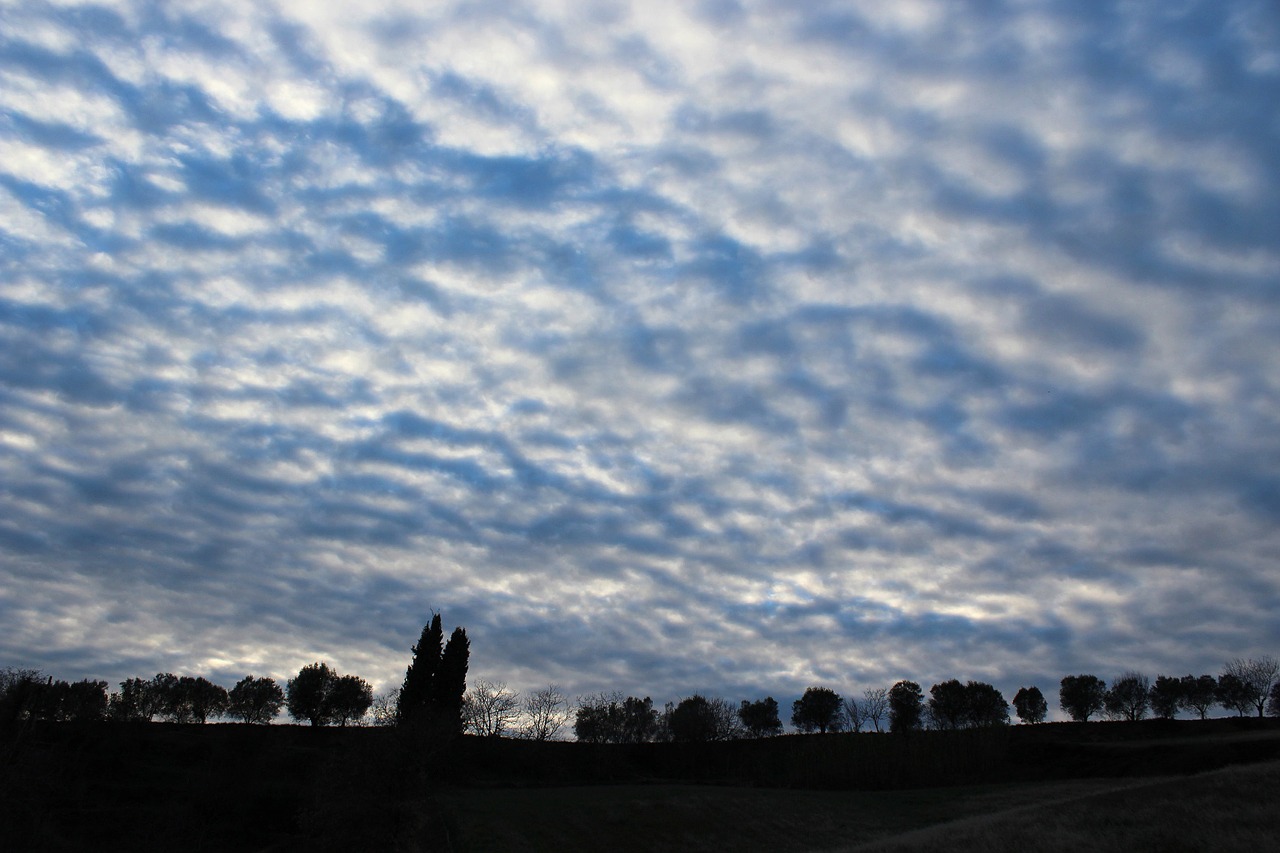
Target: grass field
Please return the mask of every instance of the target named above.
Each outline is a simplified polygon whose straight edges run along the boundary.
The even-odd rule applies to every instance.
[[[897,851],[1072,851],[1189,853],[1196,851],[1273,849],[1280,830],[1280,761],[1169,779],[1095,780],[887,792],[830,792],[677,785],[633,785],[530,789],[464,790],[450,792],[436,806],[445,812],[453,849],[461,853],[492,851],[717,851],[823,851],[893,853]]]
[[[1054,725],[969,733],[922,733],[906,738],[875,735],[794,736],[719,744],[620,746],[466,738],[406,765],[410,742],[391,729],[313,729],[302,726],[57,724],[33,728],[0,752],[0,850],[251,850],[291,853],[445,850],[467,853],[490,851],[851,851],[1156,851],[1271,850],[1280,836],[1280,720],[1229,720]]]

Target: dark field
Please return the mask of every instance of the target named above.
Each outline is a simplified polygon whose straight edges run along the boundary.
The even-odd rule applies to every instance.
[[[408,762],[407,747],[392,730],[278,726],[138,724],[52,725],[31,729],[6,746],[0,785],[0,850],[497,850],[718,851],[741,850],[1272,850],[1280,825],[1280,720],[1228,720],[1069,724],[891,737],[886,735],[813,735],[707,745],[604,746],[467,739],[421,763]]]

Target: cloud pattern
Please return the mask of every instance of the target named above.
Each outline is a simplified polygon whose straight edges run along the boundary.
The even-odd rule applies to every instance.
[[[0,3],[0,657],[73,677],[123,678],[171,668],[234,680],[251,671],[283,677],[319,657],[390,687],[430,609],[473,634],[473,670],[526,688],[555,681],[576,692],[607,688],[671,698],[697,689],[737,699],[824,683],[847,691],[913,679],[984,678],[1009,691],[1076,671],[1215,671],[1226,657],[1274,652],[1280,640],[1280,429],[1275,359],[1280,295],[1280,14],[1271,2],[1142,3],[1107,9],[1072,3],[813,2],[401,4],[34,2]]]

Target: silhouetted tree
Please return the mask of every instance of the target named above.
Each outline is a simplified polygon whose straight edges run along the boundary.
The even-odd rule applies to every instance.
[[[331,722],[343,727],[351,723],[358,723],[370,709],[373,701],[372,687],[368,681],[356,675],[341,675],[334,682],[327,697],[326,717]]]
[[[464,727],[479,736],[499,737],[517,721],[519,715],[520,701],[517,693],[508,689],[504,683],[480,679],[465,694],[463,704]]]
[[[39,691],[48,681],[39,670],[10,667],[0,671],[0,736],[7,736],[24,728],[36,715],[35,708]]]
[[[966,711],[965,718],[966,726],[972,728],[1007,725],[1009,704],[997,688],[988,683],[976,681],[968,681],[965,686]]]
[[[888,694],[890,725],[890,731],[896,733],[907,733],[920,728],[923,711],[923,692],[918,684],[911,681],[903,680],[890,687]]]
[[[1239,716],[1243,717],[1252,710],[1254,702],[1254,694],[1252,689],[1237,676],[1227,671],[1217,681],[1217,688],[1215,694],[1215,700],[1226,709],[1237,711]]]
[[[802,697],[794,702],[791,720],[793,726],[803,732],[816,732],[825,733],[840,730],[843,705],[842,698],[834,691],[828,688],[815,686],[807,688]]]
[[[77,720],[81,721],[100,720],[106,716],[108,701],[105,681],[84,680],[74,683],[48,678],[41,682],[31,684],[24,697],[24,710],[30,719],[57,721]]]
[[[7,667],[0,671],[0,737],[17,736],[38,717],[38,707],[41,692],[50,680],[39,670],[26,670]]]
[[[443,652],[444,639],[441,617],[437,612],[422,630],[419,642],[412,647],[412,657],[398,696],[397,709],[397,721],[404,725],[413,725],[426,722],[432,711],[432,699],[436,690],[435,685]]]
[[[1183,685],[1181,679],[1160,675],[1155,680],[1150,689],[1149,698],[1152,711],[1158,717],[1164,719],[1173,719],[1183,703]]]
[[[462,711],[469,660],[469,641],[463,628],[455,628],[447,644],[442,645],[443,634],[440,615],[435,613],[413,649],[413,655],[400,691],[397,708],[397,722],[401,725],[445,735],[461,734],[463,725]]]
[[[680,700],[670,713],[668,723],[671,739],[678,742],[706,742],[716,739],[716,720],[708,699],[698,694]]]
[[[172,722],[185,723],[191,721],[189,708],[183,700],[179,677],[171,673],[158,673],[150,681],[150,690],[155,704],[156,714]]]
[[[1280,717],[1280,681],[1277,684],[1273,685],[1269,695],[1267,706],[1267,713],[1271,716]]]
[[[1047,715],[1047,701],[1038,687],[1033,686],[1029,688],[1020,688],[1013,698],[1013,704],[1020,719],[1025,723],[1034,724],[1043,722]]]
[[[460,627],[454,629],[444,649],[432,699],[432,703],[443,730],[453,734],[461,734],[463,730],[462,705],[466,689],[466,680],[469,664],[469,641],[464,629]]]
[[[284,705],[284,692],[274,679],[267,677],[256,678],[249,674],[236,684],[229,692],[226,712],[228,716],[253,724],[266,724],[271,722],[278,714]]]
[[[622,704],[622,742],[637,743],[652,741],[657,733],[658,715],[650,698],[627,697]]]
[[[206,722],[209,716],[218,716],[226,708],[227,696],[226,690],[202,677],[176,676],[171,673],[159,673],[152,679],[150,688],[158,712],[163,718],[176,723]]]
[[[758,738],[775,735],[781,732],[782,724],[779,715],[779,708],[776,700],[771,697],[767,697],[763,700],[751,701],[743,700],[738,710],[739,718],[748,736]]]
[[[735,710],[728,701],[718,698],[708,698],[696,694],[681,700],[667,715],[667,726],[671,739],[677,742],[703,742],[732,740],[742,736],[743,730]]]
[[[574,734],[577,741],[589,743],[607,743],[620,741],[622,695],[618,693],[612,694],[595,694],[579,698],[574,719]]]
[[[1006,724],[1008,720],[1008,705],[994,686],[984,682],[971,681],[962,685],[956,678],[934,685],[931,689],[927,707],[934,726],[940,729],[972,728]]]
[[[180,681],[180,687],[183,697],[189,708],[191,717],[196,722],[204,724],[209,717],[216,717],[225,712],[228,704],[228,692],[221,686],[213,683],[203,677],[182,677]]]
[[[1218,686],[1216,679],[1210,675],[1193,676],[1188,674],[1180,679],[1181,699],[1180,704],[1183,709],[1196,712],[1201,720],[1206,719],[1209,709],[1216,703]]]
[[[108,713],[111,719],[123,721],[149,721],[162,710],[160,699],[150,679],[130,678],[120,683],[120,691],[112,694],[109,700]]]
[[[329,695],[338,678],[337,674],[325,662],[318,662],[303,667],[296,676],[288,681],[286,687],[286,706],[291,717],[299,721],[306,720],[313,726],[322,726],[329,723]]]
[[[549,685],[548,687],[526,694],[524,702],[524,723],[520,731],[520,737],[537,741],[553,740],[569,724],[570,714],[567,698],[557,685]]]
[[[1119,719],[1134,721],[1144,719],[1150,706],[1150,683],[1146,675],[1131,671],[1123,674],[1113,682],[1112,687],[1104,693],[1104,707],[1110,719]]]
[[[394,726],[397,721],[397,706],[401,688],[394,688],[388,691],[374,695],[371,707],[373,723],[376,726]]]
[[[967,698],[964,686],[959,680],[953,679],[932,686],[927,704],[934,727],[941,729],[957,729],[963,727],[967,714]]]
[[[886,688],[873,688],[864,690],[862,698],[858,704],[858,713],[863,727],[868,723],[872,724],[877,732],[881,732],[881,723],[887,715],[889,706],[888,701],[888,692]]]
[[[1270,656],[1265,656],[1255,659],[1236,659],[1227,663],[1224,672],[1235,677],[1242,683],[1256,710],[1259,718],[1263,717],[1265,705],[1271,690],[1280,675],[1280,661]]]
[[[597,743],[639,743],[652,741],[657,734],[659,725],[658,713],[653,707],[650,697],[641,698],[630,696],[623,699],[619,692],[585,697],[579,700],[574,723],[575,736],[579,741]]]
[[[1089,717],[1103,709],[1106,693],[1105,682],[1093,675],[1083,674],[1072,676],[1065,676],[1060,683],[1060,706],[1074,721],[1087,722]]]

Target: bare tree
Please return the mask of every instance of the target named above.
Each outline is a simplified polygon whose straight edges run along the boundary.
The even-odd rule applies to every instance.
[[[569,723],[571,715],[568,699],[558,686],[554,685],[527,694],[524,701],[524,723],[520,731],[520,736],[531,740],[542,741],[553,740]]]
[[[1258,716],[1262,717],[1272,687],[1280,676],[1280,661],[1271,656],[1264,656],[1257,659],[1236,659],[1226,664],[1224,674],[1233,676],[1241,682],[1247,691],[1248,699],[1257,710]]]
[[[518,720],[520,707],[519,694],[506,688],[505,683],[479,679],[463,698],[462,714],[465,727],[477,735],[489,737],[500,737]]]
[[[373,725],[378,726],[392,726],[396,724],[397,716],[396,711],[399,702],[400,688],[397,687],[385,692],[377,694],[373,697],[371,709]]]
[[[1135,721],[1145,718],[1150,706],[1150,683],[1148,677],[1140,673],[1130,671],[1123,674],[1113,682],[1112,687],[1104,692],[1104,708],[1109,719]]]
[[[845,716],[852,731],[856,733],[860,733],[864,722],[863,709],[862,711],[861,701],[852,696],[849,696],[844,699]]]
[[[882,732],[881,723],[887,716],[889,710],[888,691],[886,687],[863,690],[863,697],[859,705],[859,712],[861,720],[861,725],[872,724],[877,732]]]

